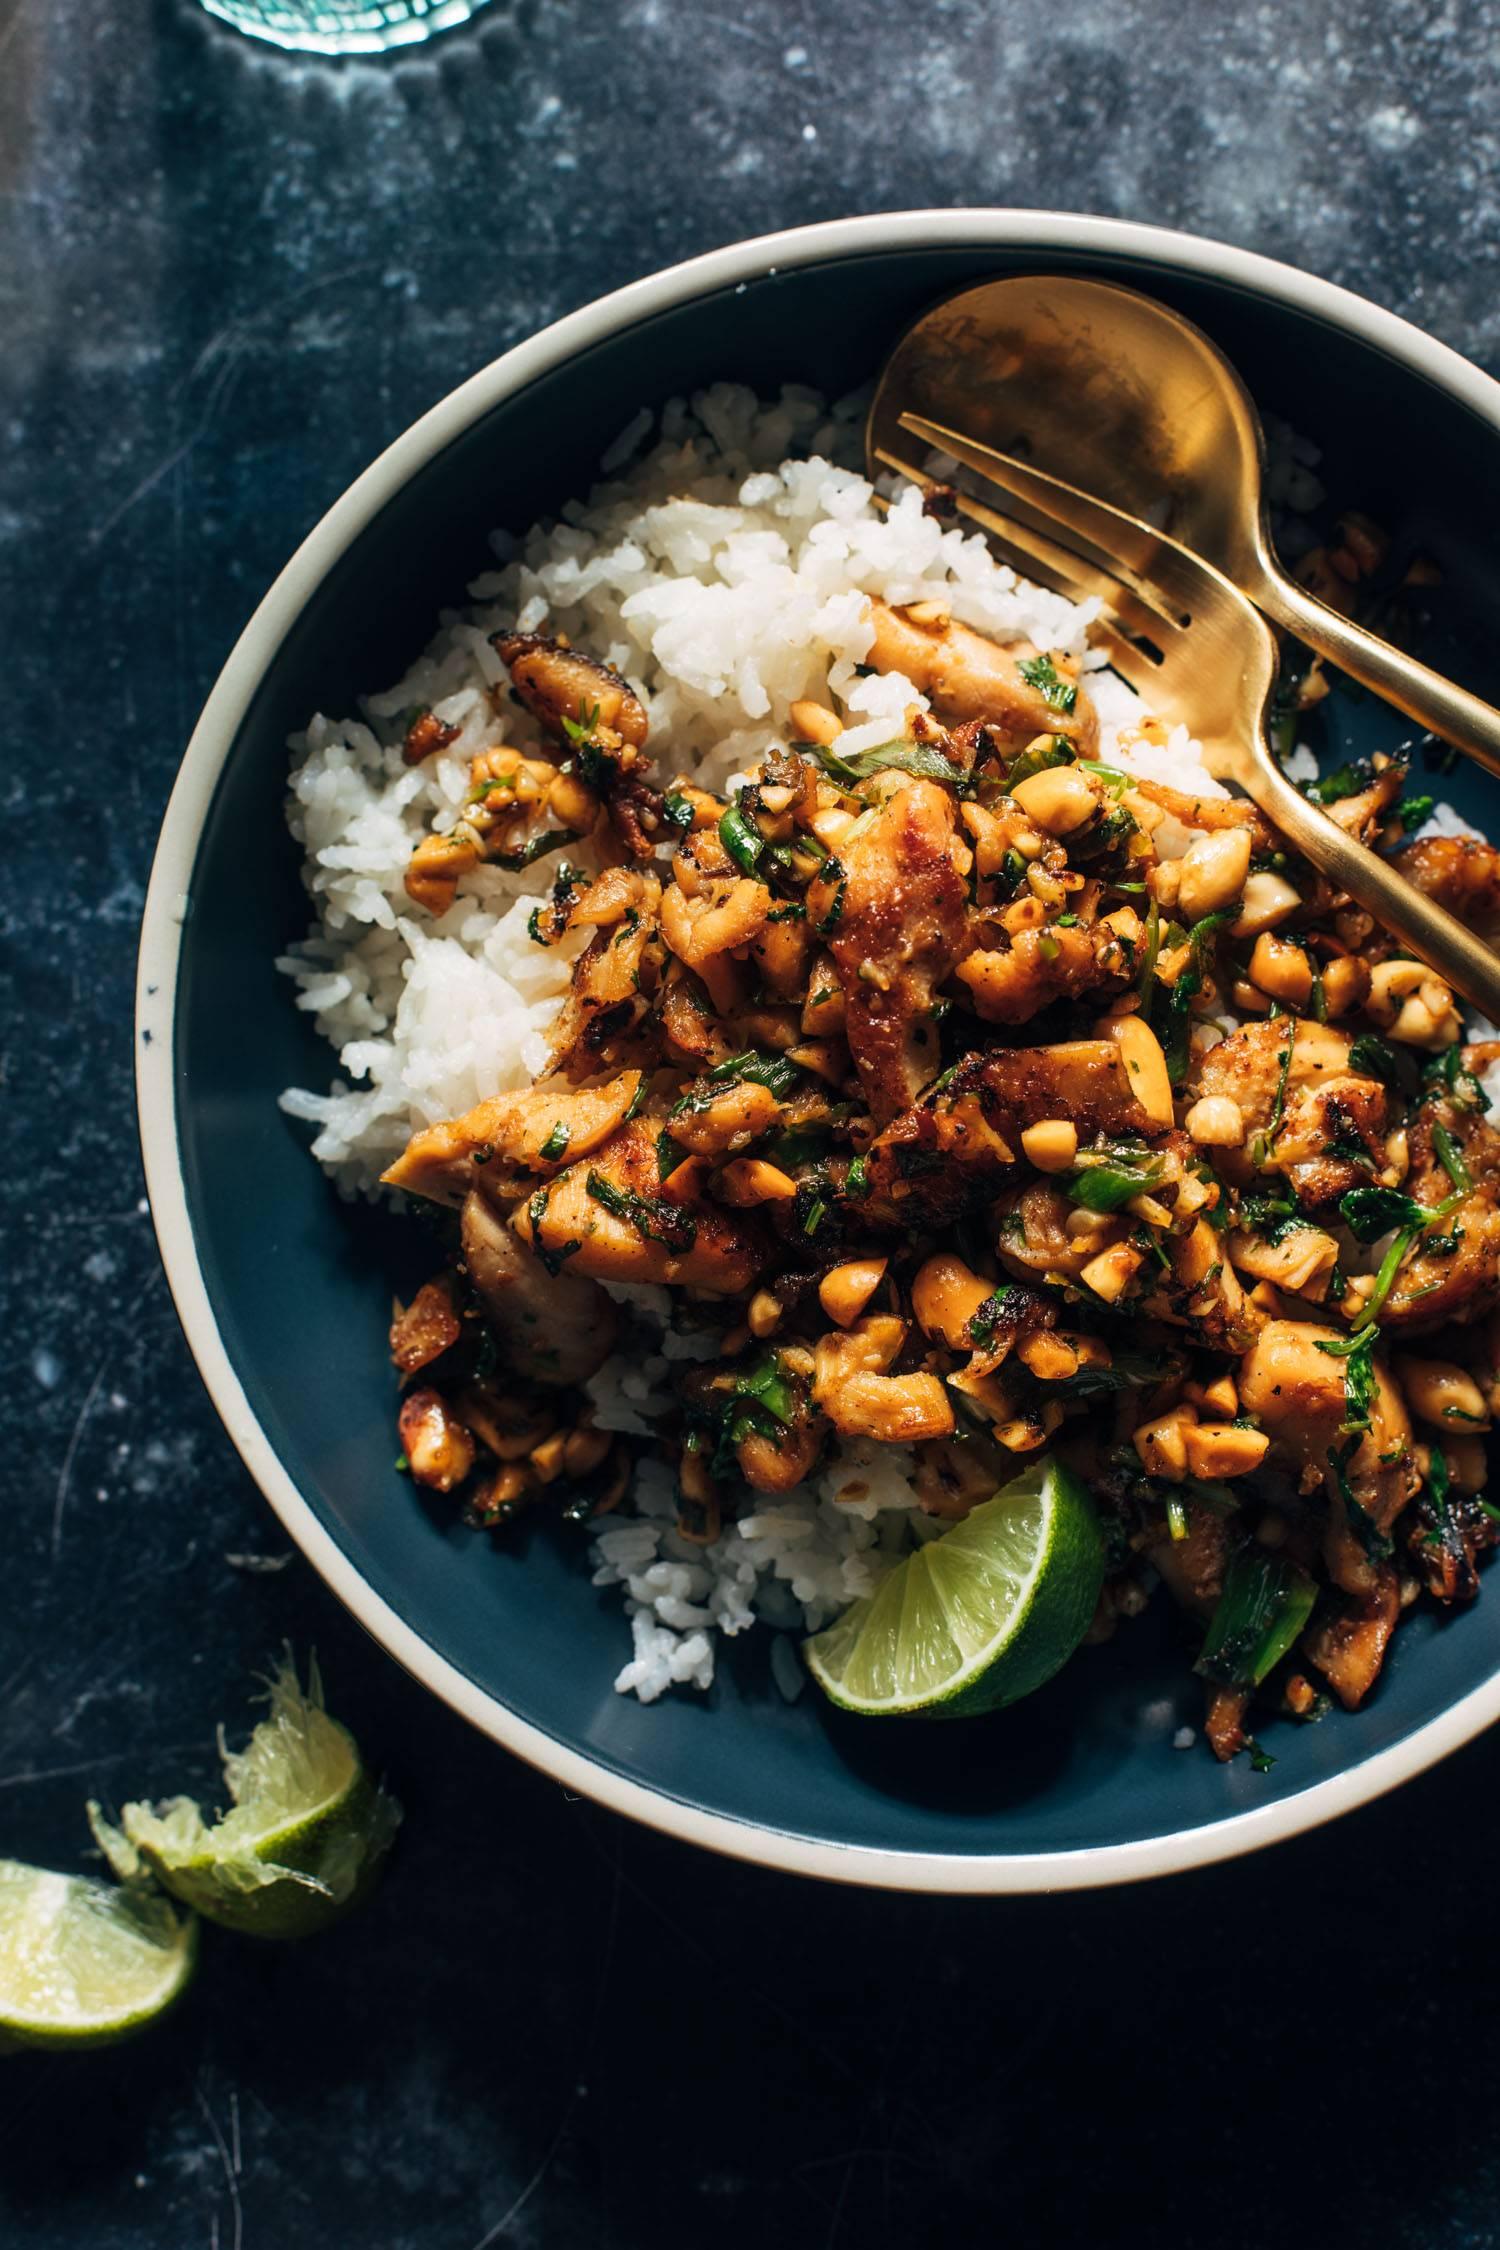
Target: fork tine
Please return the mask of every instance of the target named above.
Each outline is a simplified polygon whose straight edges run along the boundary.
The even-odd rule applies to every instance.
[[[1191,621],[1191,587],[1183,585],[1174,542],[1138,519],[1059,479],[925,417],[903,412],[900,425],[986,479],[1039,515],[1053,533],[1061,529],[1073,540],[1086,542],[1089,560],[1102,562],[1165,622],[1184,628]]]
[[[953,496],[958,511],[978,526],[1016,569],[1073,602],[1091,598],[1099,602],[1106,617],[1121,629],[1114,639],[1133,634],[1157,641],[1178,630],[1153,609],[1142,608],[1122,580],[1031,527],[960,491]],[[878,460],[920,486],[932,482],[918,466],[882,447],[877,449]]]

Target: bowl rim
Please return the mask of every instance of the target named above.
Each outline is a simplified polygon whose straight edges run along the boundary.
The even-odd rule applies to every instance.
[[[1202,1827],[1124,1843],[1025,1853],[943,1853],[835,1843],[710,1810],[602,1766],[519,1717],[425,1640],[369,1584],[296,1487],[249,1404],[216,1321],[197,1249],[178,1137],[174,1030],[181,946],[201,832],[223,767],[256,689],[306,602],[361,531],[407,480],[489,409],[576,354],[688,300],[799,267],[906,249],[968,249],[1123,256],[1226,283],[1339,326],[1449,393],[1500,432],[1500,383],[1405,320],[1334,284],[1254,252],[1171,229],[1074,213],[981,209],[906,211],[833,220],[747,239],[685,260],[610,292],[552,323],[461,382],[377,456],[308,533],[257,606],[220,672],[186,748],[162,824],[144,908],[138,962],[135,1037],[138,1119],[149,1199],[162,1261],[187,1343],[230,1439],[292,1540],[374,1640],[415,1678],[483,1732],[566,1787],[672,1836],[759,1865],[857,1885],[930,1893],[999,1895],[1101,1887],[1202,1867],[1292,1837],[1378,1797],[1464,1745],[1500,1715],[1500,1672],[1398,1742],[1276,1804],[1236,1812]]]

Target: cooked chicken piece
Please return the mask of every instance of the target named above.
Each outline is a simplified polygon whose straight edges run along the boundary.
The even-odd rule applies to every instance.
[[[1058,998],[1074,998],[1110,985],[1122,986],[1134,974],[1135,952],[1107,922],[1093,924],[1021,930],[1012,937],[1006,950],[977,949],[957,964],[954,974],[971,990],[976,1013],[987,1022],[1019,1025]]]
[[[569,929],[613,927],[635,913],[656,913],[661,903],[661,886],[658,879],[626,866],[616,866],[608,869],[577,895],[569,907],[566,924]]]
[[[691,899],[677,884],[669,887],[662,902],[662,930],[669,948],[690,968],[701,974],[715,957],[758,940],[766,930],[767,918],[775,902],[767,886],[745,877],[710,881]]]
[[[1272,1240],[1256,1229],[1234,1228],[1224,1239],[1234,1269],[1256,1281],[1269,1281],[1282,1290],[1303,1294],[1319,1303],[1326,1297],[1331,1277],[1340,1257],[1338,1240],[1314,1226],[1294,1226]]]
[[[752,1489],[772,1493],[790,1491],[810,1474],[819,1457],[828,1428],[823,1416],[808,1410],[774,1438],[765,1433],[750,1431],[739,1440],[734,1449],[741,1473]]]
[[[1405,779],[1405,768],[1398,764],[1391,764],[1375,775],[1365,787],[1326,806],[1326,811],[1339,827],[1360,841],[1369,842],[1376,834],[1396,798],[1401,794]]]
[[[638,1120],[622,1127],[596,1158],[575,1165],[517,1209],[513,1223],[521,1239],[568,1272],[615,1281],[701,1288],[732,1295],[750,1287],[764,1259],[754,1213],[730,1210],[694,1197],[679,1203],[663,1197],[654,1125]],[[698,1166],[689,1185],[702,1173]]]
[[[1421,1482],[1406,1405],[1382,1357],[1376,1354],[1369,1426],[1340,1472],[1336,1465],[1348,1443],[1341,1431],[1348,1412],[1344,1358],[1319,1350],[1319,1344],[1348,1341],[1337,1329],[1276,1319],[1268,1323],[1241,1363],[1237,1382],[1242,1410],[1255,1417],[1272,1441],[1273,1452],[1303,1472],[1305,1485],[1321,1478],[1328,1492],[1330,1515],[1323,1556],[1332,1582],[1361,1597],[1376,1587],[1377,1549]],[[1346,1478],[1357,1511],[1352,1518],[1341,1489]]]
[[[649,722],[643,705],[618,671],[542,634],[492,635],[493,646],[509,669],[516,694],[555,738],[574,746],[584,785],[602,798],[622,847],[635,860],[648,860],[668,833],[662,795],[655,785],[644,750]]]
[[[1041,1047],[998,1048],[964,1059],[946,1086],[892,1121],[868,1153],[871,1216],[916,1227],[940,1225],[996,1191],[1020,1158],[1022,1130],[1047,1119],[1071,1119],[1082,1141],[1098,1133],[1150,1133],[1154,1129],[1132,1090],[1123,1052],[1114,1040],[1096,1038]]]
[[[672,1139],[691,1152],[713,1157],[738,1153],[775,1124],[781,1107],[769,1089],[755,1082],[742,1081],[715,1088],[708,1084],[693,1090],[685,1097],[692,1105],[670,1115],[667,1127]]]
[[[818,1339],[812,1399],[841,1435],[872,1437],[888,1443],[909,1443],[950,1435],[955,1427],[954,1412],[939,1378],[922,1371],[894,1377],[886,1372],[899,1354],[905,1339],[906,1323],[887,1314],[862,1317],[850,1330],[835,1330]]]
[[[1132,784],[1132,789],[1152,805],[1174,816],[1185,828],[1207,832],[1243,825],[1251,830],[1253,851],[1258,855],[1268,855],[1281,847],[1279,837],[1256,807],[1243,797],[1197,797],[1154,780],[1137,779]]]
[[[1406,1544],[1411,1563],[1426,1591],[1445,1604],[1466,1603],[1475,1599],[1481,1589],[1477,1563],[1479,1554],[1495,1543],[1496,1527],[1468,1497],[1451,1492],[1443,1505],[1437,1505],[1425,1491],[1410,1513]]]
[[[390,1332],[391,1361],[404,1376],[414,1373],[437,1359],[457,1341],[463,1329],[455,1301],[453,1280],[445,1273],[422,1285],[408,1306],[397,1305]]]
[[[607,746],[610,738],[640,751],[647,740],[648,722],[643,704],[616,669],[544,635],[511,633],[492,635],[492,644],[508,670],[517,696],[557,741],[569,741],[568,726],[585,726]]]
[[[1445,1125],[1475,1184],[1449,1218],[1421,1234],[1403,1264],[1381,1314],[1382,1325],[1410,1335],[1485,1316],[1500,1300],[1500,1134],[1484,1117],[1448,1101],[1423,1103],[1408,1125],[1409,1174],[1403,1185],[1408,1194],[1429,1209],[1440,1205],[1453,1191],[1453,1184],[1435,1149],[1434,1128]]]
[[[716,1016],[699,980],[674,959],[668,963],[657,1004],[657,1020],[670,1057],[698,1069],[727,1060],[736,1049],[721,1018]]]
[[[1500,848],[1479,838],[1443,836],[1419,839],[1402,850],[1396,863],[1401,876],[1486,937],[1500,933]]]
[[[834,955],[844,994],[846,1035],[872,1115],[883,1124],[909,1105],[938,1070],[939,1044],[932,1006],[940,987],[965,949],[968,913],[965,884],[955,853],[968,850],[957,838],[954,799],[938,784],[916,780],[893,793],[807,892],[807,913]]]
[[[551,1032],[553,1068],[576,1080],[586,1078],[624,1057],[631,1042],[646,1029],[665,957],[655,911],[659,891],[654,878],[649,878],[640,910],[632,909],[616,924],[599,927],[575,963],[571,988]]]
[[[1056,679],[1052,701],[1020,668],[1039,664],[1039,652],[1028,642],[1005,648],[955,621],[925,624],[872,598],[869,610],[876,634],[866,660],[877,672],[899,672],[929,699],[940,718],[956,721],[984,720],[1017,747],[1046,732],[1074,740],[1081,756],[1093,756],[1098,742],[1098,717],[1085,690],[1079,685],[1070,659],[1050,660]],[[1072,691],[1071,708],[1058,708]]]
[[[1143,1275],[1143,1313],[1193,1330],[1198,1340],[1219,1351],[1237,1353],[1247,1349],[1261,1328],[1263,1314],[1247,1298],[1232,1264],[1225,1255],[1223,1241],[1206,1219],[1198,1217],[1187,1232],[1155,1237],[1169,1262],[1165,1275],[1154,1259]]]
[[[1005,1192],[994,1205],[997,1221],[996,1252],[1001,1264],[1023,1281],[1080,1283],[1085,1268],[1110,1246],[1123,1242],[1132,1223],[1128,1219],[1101,1221],[1096,1232],[1074,1233],[1068,1228],[1075,1209],[1061,1189],[1045,1180],[1035,1180]]]
[[[617,1325],[613,1303],[594,1281],[564,1267],[554,1273],[547,1270],[480,1190],[466,1196],[461,1217],[461,1242],[466,1269],[486,1308],[510,1365],[521,1378],[548,1385],[579,1384],[595,1373],[613,1347]]]
[[[1392,1185],[1385,1142],[1388,1108],[1387,1089],[1375,1079],[1336,1074],[1289,1085],[1283,1119],[1274,1139],[1274,1166],[1286,1176],[1300,1202],[1311,1210],[1331,1202],[1347,1190],[1381,1179]]]
[[[1276,1108],[1278,1090],[1284,1083],[1287,1103],[1299,1087],[1319,1084],[1348,1073],[1350,1038],[1326,1025],[1285,1018],[1247,1024],[1206,1050],[1198,1059],[1190,1082],[1194,1096],[1223,1096],[1235,1101],[1249,1129],[1268,1128]],[[1290,1059],[1284,1063],[1291,1040]]]
[[[640,1092],[642,1072],[629,1069],[603,1085],[576,1088],[564,1080],[542,1081],[524,1091],[489,1098],[458,1118],[417,1132],[399,1159],[382,1175],[384,1184],[454,1207],[460,1205],[483,1171],[497,1162],[547,1175],[601,1146],[619,1126]]]
[[[1388,1564],[1373,1569],[1370,1589],[1335,1616],[1312,1626],[1301,1642],[1302,1655],[1321,1673],[1346,1709],[1357,1709],[1375,1682],[1400,1614],[1399,1586],[1396,1571]]]

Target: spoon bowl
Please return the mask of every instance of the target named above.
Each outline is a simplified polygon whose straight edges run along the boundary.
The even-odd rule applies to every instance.
[[[989,281],[942,300],[911,327],[886,363],[867,421],[868,462],[900,447],[903,414],[961,429],[973,441],[1034,465],[1158,529],[1222,573],[1267,615],[1383,698],[1500,776],[1500,712],[1318,600],[1286,574],[1272,545],[1265,496],[1265,438],[1255,406],[1232,364],[1194,324],[1153,297],[1084,275],[1025,275]]]

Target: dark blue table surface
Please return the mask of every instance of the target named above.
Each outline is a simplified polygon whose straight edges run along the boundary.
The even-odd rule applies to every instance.
[[[0,676],[3,680],[4,1288],[8,1376],[0,1401],[0,1855],[84,1866],[83,1798],[211,1784],[213,1719],[243,1715],[246,1677],[284,1637],[319,1647],[337,1704],[390,1771],[410,1817],[387,1883],[363,1914],[323,1942],[280,1952],[220,1938],[181,2014],[134,2049],[5,2065],[0,2095],[0,2237],[58,2250],[482,2250],[482,2246],[1024,2243],[1485,2245],[1498,2241],[1500,1973],[1490,1920],[1500,1822],[1489,1742],[1335,1829],[1239,1865],[1126,1893],[1054,1900],[946,1903],[841,1892],[710,1860],[574,1801],[469,1733],[366,1642],[287,1545],[214,1419],[176,1327],[142,1199],[130,1080],[133,943],[158,820],[194,714],[246,615],[296,541],[375,451],[474,366],[559,313],[662,262],[754,231],[852,211],[934,204],[1052,204],[1178,224],[1286,256],[1394,306],[1493,368],[1500,364],[1496,142],[1500,9],[1488,0],[1238,9],[1136,0],[952,0],[903,12],[866,0],[502,0],[413,59],[350,67],[290,61],[238,39],[181,0],[0,0]]]

